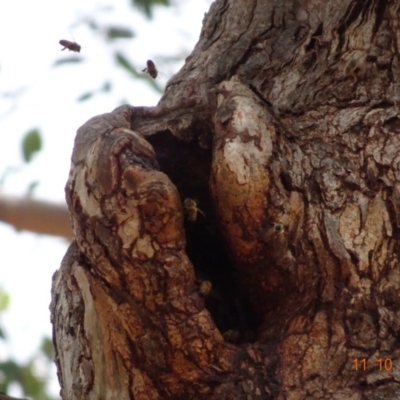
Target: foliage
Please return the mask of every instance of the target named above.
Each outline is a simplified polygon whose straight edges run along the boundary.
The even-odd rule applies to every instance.
[[[29,396],[39,400],[54,400],[56,399],[48,394],[47,382],[49,381],[49,374],[54,358],[54,350],[52,340],[44,337],[37,353],[26,362],[21,363],[11,358],[0,361],[0,392],[5,392],[9,391],[10,386],[16,384],[20,386],[25,396]],[[2,312],[6,311],[10,300],[10,295],[0,288],[0,318]],[[8,340],[0,320],[0,344],[4,344],[6,348]],[[46,371],[44,374],[39,372],[40,369]]]
[[[30,162],[32,159],[35,153],[42,149],[42,142],[39,131],[37,128],[30,130],[25,136],[23,140],[22,145],[23,157],[25,162]]]
[[[152,18],[152,11],[154,6],[156,5],[160,5],[169,6],[170,4],[169,0],[131,0],[134,6],[135,6],[139,9],[141,9],[145,13],[148,18]]]

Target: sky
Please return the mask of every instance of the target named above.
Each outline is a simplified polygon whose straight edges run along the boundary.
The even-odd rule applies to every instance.
[[[112,56],[117,49],[131,60],[138,72],[145,68],[147,59],[158,60],[157,65],[162,74],[157,80],[163,88],[168,79],[178,71],[198,40],[204,13],[208,11],[212,0],[175,0],[170,8],[157,7],[151,22],[130,6],[129,0],[83,0],[14,0],[0,3],[0,182],[9,167],[17,171],[7,175],[0,186],[0,192],[7,195],[27,196],[30,183],[39,182],[32,195],[36,199],[64,203],[64,188],[67,180],[74,137],[79,126],[95,115],[111,111],[124,100],[135,106],[155,106],[161,96],[144,81],[132,78],[128,73],[117,66]],[[58,267],[69,243],[61,238],[16,231],[13,227],[0,222],[0,287],[10,294],[11,301],[8,310],[0,315],[0,326],[4,326],[8,337],[7,346],[0,347],[0,361],[10,356],[22,361],[29,359],[37,349],[43,336],[51,336],[49,305],[52,275]],[[92,32],[85,21],[93,20],[102,26],[116,25],[134,29],[135,39],[119,41],[109,44],[102,39],[102,32]],[[28,166],[22,160],[21,143],[25,133],[33,128],[39,128],[43,141],[43,149]],[[60,39],[78,42],[82,47],[79,57],[84,61],[78,63],[55,66],[55,62],[76,54],[61,50]],[[107,81],[114,84],[111,92],[98,94],[84,103],[76,100],[87,91],[99,89]],[[54,394],[59,390],[54,368],[51,389]],[[181,61],[167,62],[167,58],[180,56]],[[22,395],[16,388],[10,395]]]

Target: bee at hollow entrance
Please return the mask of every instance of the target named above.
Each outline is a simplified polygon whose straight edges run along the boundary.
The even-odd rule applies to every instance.
[[[67,40],[61,40],[60,39],[59,44],[65,47],[60,50],[62,51],[66,49],[67,49],[70,51],[77,52],[79,53],[81,49],[81,47],[78,43],[69,41]]]
[[[191,222],[196,221],[199,212],[203,217],[205,217],[205,216],[204,212],[200,210],[197,206],[198,205],[198,201],[194,199],[190,198],[185,198],[183,204],[183,211],[187,218],[187,220]]]
[[[199,295],[200,293],[203,297],[207,297],[210,293],[212,288],[212,284],[211,282],[207,280],[204,280],[200,283],[199,288]]]

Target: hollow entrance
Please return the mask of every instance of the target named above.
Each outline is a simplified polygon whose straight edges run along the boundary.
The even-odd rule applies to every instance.
[[[216,325],[226,340],[237,343],[250,342],[255,341],[258,322],[255,318],[248,301],[239,284],[220,231],[209,191],[209,184],[212,156],[211,149],[203,149],[195,139],[188,141],[179,140],[168,131],[163,131],[146,138],[155,150],[157,160],[160,166],[160,170],[166,174],[176,186],[179,192],[182,202],[187,198],[197,200],[198,208],[204,213],[204,217],[199,211],[196,220],[190,221],[185,217],[185,231],[187,243],[186,253],[194,266],[198,282],[209,281],[213,285],[210,291],[205,297],[205,303]]]

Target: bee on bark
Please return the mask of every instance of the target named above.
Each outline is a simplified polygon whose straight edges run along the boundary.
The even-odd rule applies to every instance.
[[[154,62],[151,60],[147,60],[147,67],[142,70],[142,72],[147,72],[151,77],[155,79],[158,75],[158,71],[155,66]]]
[[[67,40],[61,40],[60,39],[59,44],[65,47],[60,50],[62,51],[66,49],[67,49],[70,51],[78,52],[79,53],[81,49],[81,47],[78,43],[69,41]]]
[[[239,332],[238,331],[234,329],[231,329],[223,333],[223,337],[226,342],[234,343],[238,340],[239,336]]]
[[[281,223],[275,223],[270,227],[262,232],[260,236],[261,240],[265,243],[269,244],[273,243],[274,244],[283,236],[285,232],[284,227]]]
[[[199,213],[203,215],[205,218],[205,214],[197,207],[198,203],[197,201],[191,198],[185,198],[184,202],[183,203],[183,208],[184,212],[187,217],[188,221],[192,222],[196,220]]]

